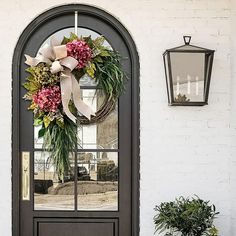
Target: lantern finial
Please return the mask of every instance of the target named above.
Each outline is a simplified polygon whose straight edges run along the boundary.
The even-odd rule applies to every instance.
[[[183,36],[185,44],[185,45],[189,45],[191,40],[191,36]]]

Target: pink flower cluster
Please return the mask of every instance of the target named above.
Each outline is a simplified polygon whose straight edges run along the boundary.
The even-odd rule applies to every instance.
[[[73,41],[66,44],[68,56],[70,56],[78,60],[78,63],[77,68],[84,68],[88,62],[89,61],[91,60],[92,55],[92,51],[91,49],[85,41],[79,40],[73,40]]]
[[[46,112],[56,112],[58,108],[58,107],[61,103],[61,94],[60,87],[56,85],[54,86],[43,88],[40,90],[34,95],[33,96],[33,102],[42,110]]]

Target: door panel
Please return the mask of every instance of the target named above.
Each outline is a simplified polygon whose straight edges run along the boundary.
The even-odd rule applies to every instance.
[[[118,220],[116,219],[112,220],[102,219],[84,220],[64,219],[57,219],[53,221],[50,219],[36,219],[35,222],[35,228],[38,233],[39,236],[49,236],[53,235],[62,236],[95,236],[93,235],[100,236],[118,236],[118,227],[117,229],[118,224]]]
[[[138,127],[138,103],[133,103],[139,99],[132,97],[138,94],[138,83],[133,81],[138,74],[134,67],[138,62],[134,44],[127,43],[125,38],[131,39],[127,31],[113,17],[102,11],[92,7],[81,5],[67,5],[50,10],[37,18],[24,32],[19,41],[23,42],[15,52],[13,64],[13,112],[13,126],[16,136],[13,140],[13,212],[13,223],[13,235],[22,236],[73,235],[86,236],[134,236],[138,231],[138,200],[137,196],[138,186],[138,131],[133,129]],[[74,26],[74,11],[79,12],[78,23],[78,34],[95,37],[102,34],[106,39],[106,45],[119,52],[123,58],[122,65],[129,78],[126,87],[126,91],[119,99],[116,109],[101,123],[89,126],[78,126],[78,145],[77,150],[72,150],[70,158],[70,170],[66,175],[66,181],[62,183],[58,181],[54,166],[50,159],[50,153],[43,152],[41,139],[37,139],[37,129],[33,125],[33,114],[27,110],[29,104],[21,98],[25,93],[25,89],[21,86],[27,76],[24,54],[35,56],[39,49],[52,34],[59,37],[61,35],[69,36],[68,34]],[[88,81],[88,78],[82,78],[80,83],[84,100],[92,105],[96,110],[102,102],[102,97],[97,93],[94,100],[94,92],[97,85]],[[29,152],[29,178],[27,183],[30,183],[29,199],[22,199],[22,188],[25,180],[24,176],[25,170],[21,156],[21,152]],[[115,28],[116,22],[121,29]],[[133,84],[137,85],[134,90]]]
[[[103,235],[110,236],[114,236],[113,225],[112,223],[107,223],[103,224],[99,223],[40,223],[39,226],[38,231],[38,235],[41,236],[52,236],[50,235],[65,236],[69,235],[72,236],[94,236],[94,232],[96,232],[96,236],[105,236]]]

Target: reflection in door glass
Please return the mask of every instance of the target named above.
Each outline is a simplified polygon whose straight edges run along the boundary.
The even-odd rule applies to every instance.
[[[74,205],[74,177],[73,173],[74,167],[74,157],[70,156],[70,170],[64,173],[64,180],[62,181],[55,170],[55,167],[50,159],[50,153],[42,152],[35,152],[34,155],[34,210],[74,210],[75,206]]]
[[[107,118],[103,122],[97,123],[90,125],[82,125],[78,126],[78,149],[118,149],[118,114],[117,108],[112,111]],[[96,111],[100,108],[104,101],[104,96],[98,90],[90,89],[82,89],[82,100]]]
[[[78,210],[103,211],[118,211],[118,154],[117,152],[86,152],[84,153],[78,153],[78,165],[77,169],[78,177],[77,189],[78,193]]]
[[[43,147],[43,137],[39,138],[38,137],[38,133],[42,126],[40,125],[36,126],[34,126],[34,148],[42,149]]]

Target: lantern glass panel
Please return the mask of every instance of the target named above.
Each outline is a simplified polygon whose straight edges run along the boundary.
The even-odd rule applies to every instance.
[[[170,73],[169,69],[168,58],[168,54],[165,54],[164,57],[165,70],[167,81],[166,79],[167,87],[168,97],[168,101],[170,104],[171,88],[169,74]]]
[[[170,52],[170,57],[172,73],[173,88],[174,102],[199,102],[204,101],[204,86],[205,70],[204,72],[205,64],[205,53],[193,52],[195,53],[179,52]]]

